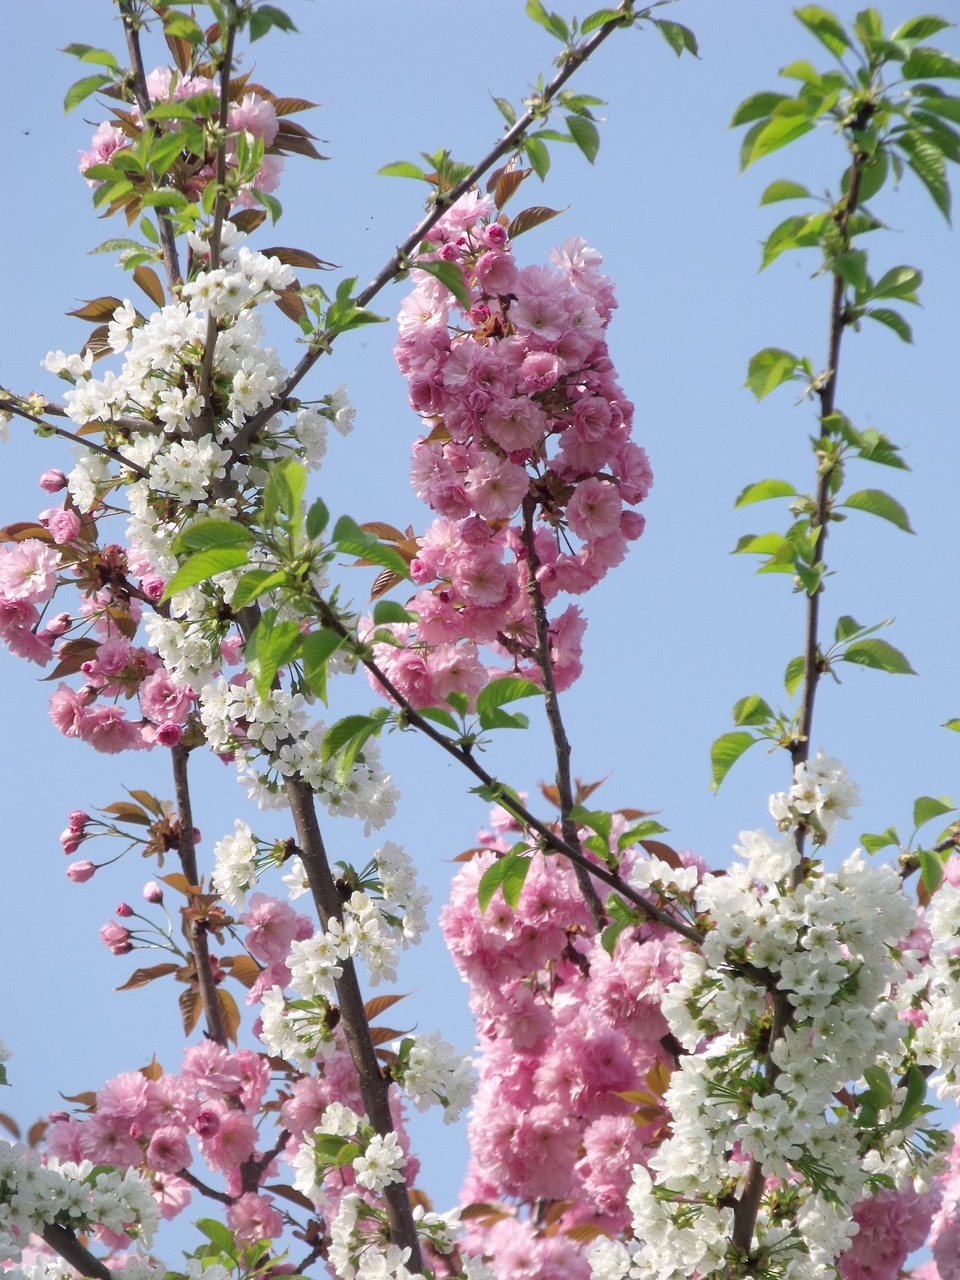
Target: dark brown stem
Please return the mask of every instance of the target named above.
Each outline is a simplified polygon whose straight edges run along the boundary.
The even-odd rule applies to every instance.
[[[357,1074],[362,1099],[369,1120],[378,1133],[385,1136],[394,1130],[388,1095],[390,1086],[380,1068],[353,961],[345,960],[336,987],[343,1029]],[[326,930],[330,920],[342,920],[342,904],[334,882],[317,818],[313,793],[300,779],[287,779],[285,788],[297,831],[300,853],[321,924]],[[414,1273],[422,1272],[423,1266],[418,1237],[405,1182],[389,1184],[383,1191],[392,1243],[412,1251],[406,1266]]]
[[[24,408],[14,400],[0,399],[0,411],[8,412],[41,427],[47,432],[80,445],[89,451],[101,454],[119,463],[142,478],[147,475],[147,471],[126,458],[116,450],[104,445],[97,444],[66,429],[55,426],[47,422],[41,417]]]
[[[178,1171],[177,1176],[185,1181],[206,1197],[226,1205],[231,1205],[236,1202],[236,1198],[206,1185],[188,1169],[184,1168]]]
[[[203,1005],[207,1037],[226,1048],[228,1043],[213,973],[206,929],[203,921],[191,918],[185,922],[185,931],[194,959],[200,997]],[[199,884],[195,846],[194,827],[188,779],[188,750],[179,744],[171,752],[179,830],[178,853],[183,873],[191,887]]]
[[[236,9],[232,8],[234,20],[228,26],[219,70],[220,78],[220,95],[215,179],[217,194],[214,209],[214,219],[209,242],[210,270],[217,270],[221,264],[221,240],[223,224],[228,210],[228,203],[225,191],[227,130],[230,101],[229,97],[236,32]],[[212,419],[213,411],[210,401],[210,387],[214,362],[217,332],[217,317],[208,310],[204,352],[198,383],[198,393],[204,404],[204,417]],[[200,434],[205,429],[202,424],[197,427]]]
[[[150,126],[147,117],[152,105],[146,83],[146,75],[140,44],[140,23],[132,0],[118,0],[131,67],[133,92],[142,116],[144,130]],[[157,211],[157,225],[168,290],[173,295],[181,282],[179,258],[173,226],[169,218]],[[163,179],[161,185],[167,182]]]
[[[73,1232],[53,1222],[44,1227],[42,1234],[43,1241],[82,1275],[89,1277],[93,1280],[114,1280],[113,1274],[109,1268],[82,1245]]]
[[[575,72],[622,23],[618,20],[612,20],[596,30],[581,47],[566,58],[562,67],[545,88],[537,103],[523,114],[471,172],[435,202],[433,208],[399,247],[396,252],[354,300],[359,307],[366,307],[386,285],[409,267],[410,257],[449,207],[472,188],[497,162],[514,151],[528,129],[544,116],[546,108]],[[301,359],[271,403],[250,418],[236,436],[231,446],[234,460],[246,451],[260,429],[282,408],[284,403],[321,356],[329,350],[337,331],[327,329],[317,338],[316,343]],[[618,9],[626,12],[630,7],[628,0],[623,0]]]
[[[576,823],[571,817],[574,801],[570,768],[571,750],[561,713],[550,652],[549,624],[542,592],[537,576],[540,563],[535,544],[534,520],[536,501],[529,496],[524,499],[522,511],[523,516],[522,539],[527,555],[527,590],[537,639],[536,660],[541,673],[547,719],[553,740],[556,762],[556,781],[561,817],[561,832],[567,845],[583,854]],[[578,885],[590,911],[597,931],[601,932],[608,922],[603,906],[589,873],[582,865],[574,863],[574,871]]]
[[[535,816],[516,798],[504,790],[498,780],[484,769],[468,750],[447,737],[416,711],[342,622],[336,612],[318,596],[314,596],[313,604],[324,625],[351,642],[350,648],[384,691],[401,708],[404,725],[415,728],[433,741],[497,795],[499,803],[515,816],[524,827],[538,835],[546,847],[560,854],[632,903],[651,921],[679,934],[698,946],[705,938],[701,932],[651,903],[618,875],[591,861]]]

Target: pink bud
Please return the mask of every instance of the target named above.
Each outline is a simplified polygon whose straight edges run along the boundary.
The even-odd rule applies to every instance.
[[[68,818],[70,829],[78,835],[83,832],[86,825],[92,821],[90,817],[85,811],[76,810],[69,813]]]
[[[174,747],[178,745],[182,737],[183,731],[181,725],[171,722],[167,722],[157,727],[155,734],[155,742],[160,745],[166,747]]]
[[[79,861],[68,865],[67,872],[68,878],[75,883],[82,883],[87,881],[92,878],[98,868],[97,865],[89,861]]]
[[[45,630],[50,637],[57,638],[69,630],[72,623],[72,617],[68,612],[63,612],[50,619]]]
[[[132,949],[128,944],[131,936],[129,930],[115,921],[109,921],[99,930],[102,941],[116,954],[124,954],[115,948],[126,946],[127,950]]]
[[[154,602],[159,601],[163,595],[166,587],[165,579],[156,575],[149,575],[141,580],[141,588],[148,599]]]
[[[123,918],[131,917],[134,913],[131,907],[123,901],[115,908],[115,914]]]
[[[211,1137],[218,1132],[221,1126],[220,1118],[216,1111],[209,1109],[201,1109],[198,1113],[194,1127],[197,1134],[202,1138]]]
[[[69,856],[73,854],[77,851],[82,837],[76,832],[68,828],[60,834],[59,841],[63,848],[64,853]]]
[[[46,470],[41,475],[38,482],[41,488],[50,493],[54,493],[64,489],[67,485],[67,477],[61,470]]]
[[[143,897],[148,903],[155,904],[160,904],[163,900],[163,891],[160,885],[155,881],[150,881],[144,886],[143,893]]]

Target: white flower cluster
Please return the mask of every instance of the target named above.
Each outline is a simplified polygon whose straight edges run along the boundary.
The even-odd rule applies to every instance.
[[[405,1038],[411,1042],[407,1054],[400,1055],[404,1065],[395,1071],[395,1077],[401,1088],[419,1111],[425,1111],[438,1101],[444,1106],[443,1118],[446,1123],[455,1122],[471,1101],[476,1087],[476,1079],[469,1054],[460,1054],[435,1031],[428,1036],[412,1036]]]
[[[317,1056],[330,1057],[336,1044],[330,1017],[330,1002],[319,996],[310,1001],[300,1001],[287,1005],[281,987],[272,987],[264,993],[261,1006],[261,1027],[260,1038],[273,1055],[287,1059],[305,1073],[311,1072]]]
[[[198,704],[208,743],[217,753],[232,754],[249,794],[264,808],[283,804],[282,779],[297,776],[310,786],[331,815],[364,819],[367,831],[380,827],[393,816],[399,793],[390,776],[380,768],[378,744],[368,739],[344,782],[339,779],[337,758],[324,761],[321,754],[327,730],[323,722],[309,723],[304,699],[280,689],[270,690],[263,700],[252,684],[234,684],[221,677],[203,686]]]
[[[292,942],[287,962],[291,975],[291,986],[304,997],[335,998],[335,982],[342,974],[342,962],[356,956],[363,959],[372,985],[377,986],[382,980],[396,981],[396,967],[400,930],[386,919],[379,903],[362,892],[356,890],[343,905],[343,920],[331,919],[326,930],[317,931],[311,938]]]
[[[327,1261],[339,1280],[423,1280],[421,1273],[410,1272],[406,1265],[410,1256],[409,1248],[401,1249],[397,1246],[384,1243],[363,1229],[365,1204],[359,1195],[351,1193],[341,1199],[337,1213],[330,1225],[330,1243]]]
[[[212,878],[214,887],[223,899],[238,912],[245,908],[246,894],[256,882],[259,869],[256,860],[260,850],[249,826],[240,819],[235,819],[235,834],[223,837],[213,848],[215,864]]]
[[[795,766],[793,785],[789,793],[779,793],[770,798],[770,810],[773,817],[783,827],[796,817],[809,823],[817,843],[825,843],[833,834],[838,820],[850,818],[849,808],[860,804],[859,790],[841,762],[818,751],[817,757]]]
[[[939,1073],[930,1081],[939,1098],[960,1102],[960,889],[945,881],[940,885],[926,913],[926,918],[933,940],[930,953],[932,972],[927,999],[927,1019],[917,1028],[914,1046],[919,1063],[934,1067]]]
[[[148,1184],[136,1170],[105,1170],[86,1161],[80,1164],[50,1160],[44,1165],[38,1152],[0,1139],[0,1262],[20,1259],[22,1242],[32,1233],[42,1234],[45,1226],[57,1223],[68,1229],[82,1231],[97,1223],[113,1233],[136,1236],[148,1248],[159,1219],[158,1209]]]
[[[856,1229],[851,1210],[874,1175],[901,1185],[911,1176],[929,1179],[937,1142],[920,1138],[920,1115],[896,1125],[905,1103],[910,1024],[900,1018],[918,991],[919,955],[902,948],[918,918],[893,868],[868,864],[858,850],[833,874],[817,874],[794,886],[788,874],[798,863],[794,842],[762,832],[743,833],[738,851],[748,861],[720,875],[707,875],[693,892],[696,908],[711,924],[700,952],[688,951],[679,977],[661,1007],[686,1052],[664,1098],[672,1118],[671,1133],[643,1168],[636,1168],[630,1199],[636,1241],[626,1249],[604,1242],[590,1254],[594,1280],[679,1280],[724,1269],[732,1228],[731,1199],[742,1195],[752,1163],[770,1180],[761,1202],[754,1244],[786,1280],[834,1275],[833,1265]],[[775,816],[810,822],[823,838],[857,795],[839,763],[819,756],[811,768],[798,767],[792,792],[771,801]],[[844,1089],[865,1090],[864,1071],[877,1066],[887,1074],[891,1096],[872,1131],[859,1126],[854,1111],[836,1107]],[[959,892],[935,920],[948,951],[960,935]],[[794,1208],[786,1216],[773,1188],[789,1188]],[[757,1047],[774,1029],[765,1067],[757,1065]],[[960,1009],[954,1002],[950,1015],[955,1039]]]

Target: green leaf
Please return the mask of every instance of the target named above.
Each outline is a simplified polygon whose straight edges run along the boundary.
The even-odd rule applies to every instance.
[[[537,684],[527,679],[515,677],[501,677],[493,680],[481,690],[476,699],[476,710],[479,715],[518,699],[542,695],[543,691]]]
[[[261,701],[266,701],[277,672],[296,658],[301,650],[303,637],[295,620],[276,622],[276,610],[270,609],[263,613],[257,626],[250,636],[244,648],[244,655],[247,667],[253,678],[254,684]]]
[[[960,718],[952,718],[952,719],[944,723],[941,727],[947,728],[960,733]]]
[[[760,501],[787,496],[796,496],[797,490],[788,482],[776,479],[769,479],[747,485],[735,501],[734,507],[736,508]]]
[[[527,0],[526,7],[526,13],[534,21],[562,42],[567,43],[570,38],[570,32],[566,23],[559,15],[547,11],[539,0]]]
[[[718,790],[729,770],[745,751],[751,747],[758,739],[749,733],[740,731],[722,734],[711,746],[712,785],[711,790]]]
[[[901,73],[905,80],[921,80],[947,78],[960,78],[960,61],[934,48],[920,47],[914,49],[903,65]]]
[[[862,314],[866,317],[874,320],[891,329],[906,343],[912,343],[912,330],[910,326],[898,312],[884,308],[867,308]]]
[[[860,842],[869,854],[872,855],[887,847],[894,846],[899,847],[900,843],[898,835],[894,828],[890,827],[883,833],[879,834],[865,833],[861,835]]]
[[[161,601],[166,601],[179,592],[212,578],[221,573],[240,567],[248,562],[248,552],[241,548],[215,547],[198,553],[188,558],[179,568],[167,585]]]
[[[879,639],[865,639],[850,645],[842,656],[844,661],[897,674],[916,674],[905,655],[887,642]]]
[[[470,699],[463,691],[453,690],[446,696],[445,701],[462,717],[466,716],[469,710]]]
[[[699,56],[697,40],[693,32],[687,27],[681,24],[661,19],[652,21],[679,58],[686,51],[697,57]]]
[[[872,1065],[865,1068],[863,1074],[870,1088],[870,1092],[874,1096],[876,1109],[882,1109],[891,1105],[893,1098],[893,1087],[889,1076],[884,1069],[876,1065]]]
[[[871,291],[871,298],[895,298],[917,303],[916,291],[922,283],[922,273],[914,268],[904,264],[890,269],[876,282]]]
[[[322,701],[326,702],[326,685],[327,663],[332,654],[344,643],[344,638],[329,628],[322,628],[304,636],[302,646],[302,657],[305,679],[310,688]]]
[[[869,200],[881,190],[886,181],[889,171],[889,162],[887,153],[885,149],[879,149],[867,162],[862,165],[858,195],[858,200],[863,203]],[[841,190],[848,190],[849,178],[849,169],[841,182]]]
[[[438,707],[425,707],[417,709],[420,716],[425,719],[441,725],[455,732],[459,732],[459,727],[456,721],[450,713]]]
[[[233,1234],[225,1225],[218,1221],[204,1218],[196,1221],[195,1225],[221,1252],[227,1254],[230,1258],[237,1259],[237,1247]]]
[[[646,820],[627,830],[618,838],[617,845],[618,852],[630,847],[643,840],[648,839],[656,835],[665,833],[669,830],[661,824],[653,820]]]
[[[593,164],[599,150],[600,142],[599,133],[595,124],[582,116],[570,115],[565,118],[571,137],[590,163]]]
[[[516,119],[516,112],[509,100],[502,97],[493,96],[493,100],[498,109],[507,121],[508,125],[512,127]],[[403,175],[407,177],[412,175]]]
[[[920,16],[906,21],[893,32],[890,37],[892,41],[925,39],[951,26],[951,22],[936,16]]]
[[[378,176],[389,176],[402,177],[421,180],[425,180],[426,174],[421,168],[409,161],[398,161],[386,165],[377,170]]]
[[[842,252],[833,257],[832,266],[834,274],[839,276],[860,294],[864,293],[868,286],[868,278],[866,268],[867,256],[864,250],[853,250],[846,252]]]
[[[216,517],[205,517],[198,520],[180,532],[173,544],[174,553],[179,554],[186,550],[196,551],[214,547],[249,547],[254,542],[253,535],[244,526],[232,521]]]
[[[318,1162],[339,1167],[349,1164],[360,1154],[360,1148],[357,1143],[348,1138],[337,1135],[327,1134],[319,1134],[312,1139]]]
[[[767,91],[754,94],[740,103],[735,112],[730,123],[730,127],[735,127],[755,121],[768,118],[779,104],[788,100],[788,95],[776,92]]]
[[[775,717],[772,710],[765,700],[757,695],[749,695],[736,703],[733,709],[733,720],[736,725],[741,726],[748,725],[752,726],[769,724]]]
[[[920,869],[922,882],[928,894],[933,894],[943,881],[944,871],[944,863],[942,857],[934,851],[918,848],[917,853]]]
[[[611,9],[600,9],[587,16],[580,24],[580,32],[582,36],[586,35],[598,28],[612,22],[622,22],[624,15],[623,10]]]
[[[284,571],[274,571],[262,569],[255,569],[242,576],[231,599],[231,609],[236,612],[245,607],[254,600],[286,582],[287,576]]]
[[[479,726],[484,730],[507,729],[525,729],[529,727],[529,719],[524,713],[508,713],[499,708],[494,708],[479,714]]]
[[[841,57],[852,45],[844,28],[830,12],[818,5],[807,5],[794,11],[795,15],[834,55]]]
[[[803,678],[805,664],[803,656],[792,658],[788,663],[785,671],[784,680],[785,687],[789,696],[793,697]]]
[[[71,43],[60,52],[76,57],[82,61],[117,69],[119,64],[114,54],[110,51],[79,43]]]
[[[813,129],[813,122],[807,114],[798,114],[774,116],[750,140],[750,145],[745,154],[741,153],[741,169],[745,169],[751,164],[776,150],[794,141]]]
[[[307,474],[305,468],[296,459],[291,457],[278,464],[270,465],[264,492],[263,514],[265,523],[269,525],[276,521],[278,511],[282,512],[286,522],[293,521],[299,514],[307,483]]]
[[[571,819],[579,825],[586,827],[600,835],[605,841],[609,841],[612,831],[613,819],[611,813],[604,811],[592,811],[578,804],[573,806],[570,812]]]
[[[749,362],[746,386],[750,388],[757,399],[761,400],[782,383],[797,379],[798,358],[785,350],[774,348],[766,348],[753,356]]]
[[[922,796],[915,800],[913,810],[914,829],[918,829],[934,818],[953,812],[956,807],[949,796],[934,797]]]
[[[543,181],[548,173],[550,166],[550,157],[546,145],[535,136],[529,136],[524,141],[522,145],[525,154],[536,174]]]
[[[787,180],[776,180],[765,189],[759,202],[761,206],[788,199],[809,198],[810,194],[807,188],[800,184]]]
[[[272,5],[266,4],[261,4],[250,13],[250,39],[252,43],[261,38],[273,27],[283,31],[296,33],[297,29],[289,16],[282,10]]]
[[[343,750],[346,745],[368,730],[375,731],[381,726],[370,715],[354,714],[340,719],[326,732],[321,748],[321,762],[326,763]]]
[[[470,292],[464,280],[461,268],[456,263],[441,261],[426,261],[419,258],[416,263],[417,268],[424,271],[438,279],[454,296],[461,305],[465,311],[470,311],[472,304]]]
[[[906,511],[898,501],[884,491],[870,489],[859,491],[849,496],[840,506],[844,508],[860,510],[875,515],[892,523],[907,533],[913,533]]]
[[[336,541],[337,549],[343,554],[356,557],[362,561],[388,569],[405,579],[409,579],[410,573],[409,564],[400,553],[391,547],[375,540],[367,541],[354,540],[349,538],[342,538]]]
[[[101,73],[85,77],[73,84],[68,90],[64,99],[64,112],[67,114],[82,101],[96,92],[104,85],[111,82],[111,76]]]
[[[329,521],[329,512],[322,499],[318,498],[311,504],[306,517],[306,534],[312,540],[319,539],[327,525]]]
[[[941,149],[918,131],[912,130],[899,135],[896,141],[900,148],[907,154],[909,166],[925,185],[934,202],[949,223],[951,204],[950,192],[946,177],[944,157]]]
[[[484,914],[497,889],[501,888],[506,901],[515,911],[529,869],[531,860],[525,846],[516,844],[508,853],[494,862],[481,878],[478,888],[478,903],[482,914]]]
[[[386,600],[380,600],[374,605],[373,616],[374,624],[378,626],[393,623],[405,624],[418,622],[419,615],[406,609],[396,601]]]

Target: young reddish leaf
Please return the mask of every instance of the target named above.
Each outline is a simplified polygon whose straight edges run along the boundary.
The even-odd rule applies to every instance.
[[[513,239],[527,231],[557,216],[565,211],[542,206],[532,206],[522,211],[511,221],[508,227],[508,236]]]
[[[166,976],[177,971],[180,966],[175,963],[164,963],[146,968],[138,968],[123,985],[114,989],[118,991],[137,989],[147,985],[158,978]]]
[[[383,1012],[408,996],[405,994],[393,994],[374,997],[364,1003],[364,1010],[367,1019],[370,1023]]]
[[[222,987],[217,989],[217,998],[225,1034],[229,1042],[237,1044],[237,1034],[241,1023],[241,1019],[238,1007],[231,993]]]
[[[166,301],[162,284],[156,272],[148,266],[140,265],[133,270],[133,279],[148,297],[160,308],[165,306]]]
[[[267,257],[276,257],[281,263],[294,267],[313,269],[331,269],[336,265],[326,261],[309,251],[300,249],[283,247],[269,247],[260,251]]]
[[[112,319],[115,311],[123,305],[122,300],[112,296],[108,295],[88,301],[81,307],[65,313],[66,315],[85,320],[98,322]]]
[[[202,1009],[202,999],[198,990],[189,988],[181,992],[178,1001],[180,1009],[184,1033],[187,1037],[196,1029]]]

